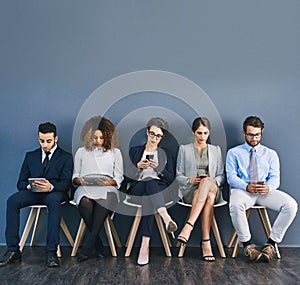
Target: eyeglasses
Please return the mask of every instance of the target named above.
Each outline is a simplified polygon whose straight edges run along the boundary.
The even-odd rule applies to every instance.
[[[153,133],[155,132],[149,131],[148,133],[151,138],[155,138],[156,136],[156,139],[160,140],[163,136],[164,135],[158,134]]]
[[[262,133],[253,134],[251,133],[246,133],[246,135],[252,139],[254,138],[259,139],[262,135]]]

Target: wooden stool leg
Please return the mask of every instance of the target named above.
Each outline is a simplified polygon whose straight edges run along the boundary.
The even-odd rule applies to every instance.
[[[236,258],[237,256],[240,243],[240,239],[239,241],[238,237],[236,237],[236,243],[232,253],[232,258]],[[248,220],[250,213],[251,209],[250,208],[246,210],[246,216],[247,220]],[[235,235],[237,235],[236,233],[235,231]]]
[[[186,245],[182,244],[180,244],[180,247],[178,255],[179,259],[181,257],[183,257],[186,247]]]
[[[122,246],[121,242],[115,227],[111,217],[109,215],[108,219],[111,231],[114,239],[118,247],[121,248]]]
[[[237,256],[240,243],[240,241],[237,237],[236,243],[233,250],[232,254],[232,258],[236,258]]]
[[[267,209],[265,208],[259,208],[258,210],[260,218],[262,222],[267,238],[269,238],[271,231],[271,224],[267,213]],[[277,258],[280,259],[281,257],[278,247],[277,242],[275,245],[275,250]]]
[[[57,250],[57,256],[60,257],[62,256],[61,252],[61,248],[59,243],[58,245]]]
[[[33,246],[36,235],[37,230],[40,218],[41,210],[42,208],[40,207],[38,208],[36,208],[36,214],[35,221],[32,234],[31,239],[30,246]]]
[[[62,229],[69,242],[72,247],[74,246],[74,241],[68,228],[63,218],[64,217],[61,217],[60,226]]]
[[[76,237],[74,243],[73,248],[71,254],[72,257],[76,256],[79,245],[80,244],[84,234],[86,227],[85,223],[83,219],[81,219],[78,229]]]
[[[235,230],[234,228],[231,235],[231,236],[226,246],[228,247],[226,248],[231,248],[234,241],[237,235],[236,231]]]
[[[35,219],[37,209],[33,208],[31,208],[26,224],[24,229],[23,232],[20,242],[19,247],[20,245],[20,251],[22,252],[23,249],[28,236],[31,228]]]
[[[129,236],[126,243],[127,246],[125,254],[125,257],[129,257],[130,256],[133,245],[137,232],[141,219],[142,208],[138,208],[133,224],[131,228]]]
[[[110,248],[112,256],[115,257],[117,256],[117,254],[114,243],[112,232],[110,226],[109,218],[107,217],[104,223],[104,225],[106,233]]]
[[[167,256],[170,257],[172,256],[170,249],[169,244],[167,237],[166,231],[164,227],[164,225],[160,216],[158,213],[155,213],[155,217],[160,234],[164,247],[165,251]]]
[[[217,243],[217,245],[219,249],[220,256],[223,258],[226,258],[226,256],[223,245],[220,234],[216,220],[214,215],[213,214],[212,223],[212,229],[214,233],[215,238]]]

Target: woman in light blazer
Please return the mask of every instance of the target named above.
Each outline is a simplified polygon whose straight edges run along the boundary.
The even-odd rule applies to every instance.
[[[201,213],[202,233],[202,240],[201,244],[203,260],[210,262],[216,261],[212,251],[210,241],[210,231],[214,208],[214,203],[218,202],[221,196],[220,189],[225,180],[224,169],[224,165],[221,152],[221,148],[207,143],[211,129],[209,120],[203,116],[195,119],[192,126],[192,130],[194,137],[194,142],[189,144],[180,146],[177,160],[176,173],[176,179],[179,184],[179,191],[184,202],[192,205],[190,214],[181,232],[178,237],[178,241],[183,244],[187,243],[196,221]]]

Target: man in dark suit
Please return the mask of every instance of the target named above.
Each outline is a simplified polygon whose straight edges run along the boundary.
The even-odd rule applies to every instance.
[[[27,152],[23,163],[21,169],[17,186],[19,191],[8,198],[7,202],[6,225],[6,235],[7,251],[0,260],[0,266],[4,266],[21,261],[21,253],[19,248],[20,236],[19,238],[20,209],[28,206],[40,204],[47,205],[48,211],[48,226],[46,250],[47,254],[46,264],[50,267],[55,267],[59,266],[59,261],[56,253],[59,242],[59,236],[61,213],[61,203],[68,200],[68,192],[71,186],[71,182],[73,170],[73,162],[72,155],[59,148],[57,144],[58,138],[56,132],[56,126],[48,122],[39,125],[38,132],[38,139],[41,147],[31,152]],[[29,178],[45,178],[42,180],[35,180],[31,185],[28,181]]]

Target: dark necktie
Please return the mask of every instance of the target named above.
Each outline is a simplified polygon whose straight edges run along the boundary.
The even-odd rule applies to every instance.
[[[50,152],[45,152],[46,155],[44,159],[42,164],[43,166],[43,172],[44,172],[49,161],[49,158]]]
[[[258,173],[256,157],[256,152],[255,148],[252,148],[250,152],[251,153],[250,156],[250,182],[257,182],[258,180]]]

